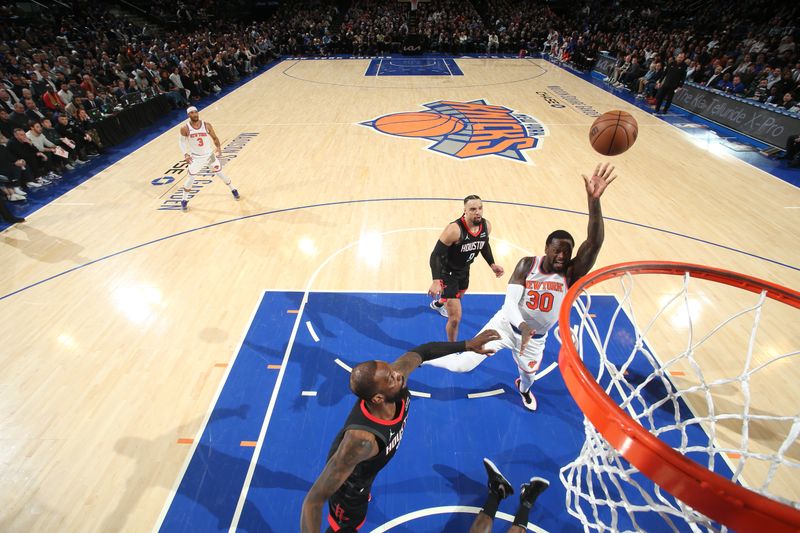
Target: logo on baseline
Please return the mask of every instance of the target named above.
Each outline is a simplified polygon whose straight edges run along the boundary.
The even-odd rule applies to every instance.
[[[535,118],[502,106],[488,104],[484,99],[466,102],[442,100],[422,105],[428,110],[393,113],[360,124],[389,135],[411,138],[424,138],[434,142],[427,149],[460,159],[494,155],[528,163],[524,151],[539,148],[543,136],[547,135],[545,127]]]

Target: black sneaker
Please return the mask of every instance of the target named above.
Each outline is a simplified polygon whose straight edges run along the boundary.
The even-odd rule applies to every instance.
[[[485,457],[483,461],[488,477],[488,486],[490,491],[502,499],[514,493],[513,487],[497,468],[492,461]]]
[[[523,392],[520,389],[520,385],[521,381],[519,377],[515,381],[515,387],[522,398],[523,406],[527,409],[534,412],[537,408],[537,402],[535,397],[531,391]]]
[[[546,480],[540,477],[532,477],[529,482],[522,485],[520,495],[520,503],[530,509],[539,495],[549,487],[549,481]]]

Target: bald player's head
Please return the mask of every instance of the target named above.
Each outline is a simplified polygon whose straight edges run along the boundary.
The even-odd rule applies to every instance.
[[[376,378],[376,374],[378,370],[378,361],[372,360],[360,364],[353,368],[350,378],[350,387],[353,393],[363,400],[371,401],[375,395],[379,393],[379,386]]]

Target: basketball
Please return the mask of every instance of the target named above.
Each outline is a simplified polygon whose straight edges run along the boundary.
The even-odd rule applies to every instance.
[[[432,137],[445,135],[457,132],[464,128],[464,124],[458,118],[431,112],[408,112],[393,114],[381,117],[374,122],[374,127],[380,131],[385,133],[409,137]]]
[[[606,156],[615,156],[623,153],[631,147],[636,140],[638,132],[638,124],[632,115],[623,111],[615,110],[604,113],[595,120],[590,129],[589,137],[592,147],[599,153]]]

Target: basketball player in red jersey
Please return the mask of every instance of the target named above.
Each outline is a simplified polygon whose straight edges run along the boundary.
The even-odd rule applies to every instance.
[[[230,179],[223,173],[220,158],[222,154],[220,142],[211,124],[200,120],[198,111],[196,107],[192,106],[186,109],[189,120],[181,127],[179,137],[179,146],[188,165],[188,176],[184,184],[181,205],[183,211],[187,210],[189,195],[196,176],[205,170],[209,173],[218,175],[229,188],[234,198],[238,200],[240,196]]]
[[[537,410],[537,403],[531,389],[541,362],[548,332],[557,321],[561,305],[570,284],[589,272],[595,263],[604,240],[604,228],[600,199],[607,186],[616,178],[613,166],[598,164],[591,177],[583,176],[589,209],[588,236],[572,258],[575,240],[566,230],[556,230],[547,237],[543,256],[522,258],[518,263],[508,283],[503,306],[483,328],[499,331],[501,340],[490,343],[489,348],[495,351],[505,348],[511,349],[520,377],[514,382],[525,408],[532,411]],[[459,372],[470,372],[487,358],[481,354],[465,352],[441,358],[425,364]]]
[[[469,350],[488,355],[484,345],[500,338],[496,331],[486,330],[469,341],[453,342],[430,342],[412,349],[390,364],[383,361],[368,361],[353,368],[350,379],[350,388],[359,397],[329,450],[327,464],[303,501],[301,516],[301,533],[319,533],[323,504],[328,501],[328,532],[355,533],[365,521],[372,483],[380,470],[393,458],[403,437],[411,397],[407,385],[408,376],[424,362],[460,351]]]
[[[482,255],[498,279],[505,273],[503,267],[495,263],[489,242],[489,235],[491,231],[491,224],[483,216],[482,200],[476,195],[469,195],[464,200],[464,211],[463,216],[447,225],[440,236],[430,257],[430,266],[433,280],[427,294],[436,299],[430,304],[432,308],[448,319],[446,327],[448,341],[453,342],[457,339],[460,320],[462,315],[461,298],[469,286],[469,274],[470,266],[478,254]]]

